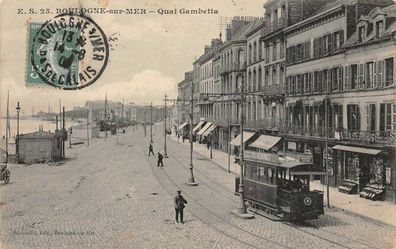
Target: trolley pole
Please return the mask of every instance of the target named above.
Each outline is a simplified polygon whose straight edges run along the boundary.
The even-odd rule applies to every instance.
[[[192,83],[191,91],[190,118],[190,139],[189,137],[190,143],[190,162],[189,166],[190,172],[190,177],[186,183],[186,185],[191,186],[197,186],[198,184],[199,183],[195,182],[193,171],[193,113],[194,109],[193,105],[194,101],[194,84]]]
[[[164,157],[167,158],[168,158],[167,152],[166,137],[167,134],[166,127],[167,107],[167,96],[165,93],[164,104]]]

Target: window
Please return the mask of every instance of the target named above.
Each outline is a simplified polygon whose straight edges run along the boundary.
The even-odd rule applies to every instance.
[[[359,131],[360,129],[360,119],[359,106],[356,104],[349,104],[351,105],[347,105],[347,125],[348,130],[353,131]]]
[[[249,45],[249,64],[253,63],[252,62],[252,47],[250,43]]]
[[[319,82],[319,73],[320,72],[316,71],[312,74],[314,75],[313,90],[314,92],[318,92],[319,90],[319,86],[318,88]]]
[[[277,43],[273,43],[272,46],[272,61],[276,61],[277,59],[277,55],[276,57],[277,53],[276,50],[277,52]]]
[[[358,28],[359,42],[361,42],[365,40],[366,36],[366,27],[364,26],[362,26]]]
[[[258,44],[258,59],[261,60],[262,58],[262,45],[260,41]]]
[[[358,81],[358,68],[356,64],[350,66],[351,74],[351,78],[349,80],[351,81],[350,88],[351,89],[356,89]]]
[[[359,84],[359,88],[365,88],[366,86],[364,74],[364,64],[362,63],[363,64],[359,64],[359,81],[358,79]]]
[[[376,105],[374,104],[368,104],[366,108],[367,108],[367,131],[375,131],[376,129]]]
[[[378,39],[383,33],[384,31],[384,23],[382,19],[380,22],[379,20],[376,24],[376,31],[377,29],[376,35]]]
[[[296,92],[297,94],[301,94],[302,93],[303,79],[303,75],[297,75],[297,87]]]
[[[336,50],[340,48],[341,46],[340,36],[340,32],[335,32],[334,35],[334,43],[333,47],[334,45],[334,50]]]
[[[341,68],[333,68],[331,73],[332,73],[331,80],[331,85],[332,83],[331,90],[333,91],[338,90],[339,86],[339,69]]]
[[[385,60],[385,86],[389,86],[394,84],[393,81],[393,75],[394,65],[393,58],[389,58]]]
[[[277,84],[277,71],[275,67],[274,67],[272,71],[272,82],[273,86],[275,84]]]
[[[395,123],[396,119],[392,120],[392,113],[394,118],[395,118],[395,108],[393,108],[393,114],[392,111],[392,106],[395,107],[395,104],[389,103],[381,103],[380,106],[380,123],[379,125],[380,131],[386,131],[391,130],[395,128]]]
[[[314,39],[313,42],[313,57],[315,58],[319,57],[319,39],[317,38],[318,39]]]
[[[366,87],[369,88],[374,87],[374,64],[373,62],[370,62],[366,63],[366,78],[365,76],[366,82]]]
[[[334,105],[333,108],[334,115],[333,118],[333,127],[337,129],[343,127],[342,118],[342,105]]]

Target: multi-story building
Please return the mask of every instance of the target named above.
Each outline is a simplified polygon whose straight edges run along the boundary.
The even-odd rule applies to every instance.
[[[334,175],[336,184],[345,179],[356,180],[362,187],[368,184],[376,184],[385,186],[386,199],[396,201],[396,166],[395,154],[396,120],[395,75],[396,44],[394,37],[396,30],[396,4],[383,8],[375,8],[367,15],[361,16],[357,24],[357,29],[345,43],[345,54],[343,94],[337,94],[333,101],[339,105],[340,113],[340,121],[332,126],[336,131],[335,141],[337,141],[335,160]],[[331,85],[329,91],[337,91],[337,85]]]
[[[185,122],[190,122],[190,118],[189,115],[191,111],[190,109],[191,101],[191,96],[193,84],[193,73],[194,72],[190,71],[189,72],[185,72],[184,80],[178,83],[178,87],[178,97],[175,103],[176,107],[176,117],[174,117],[178,126]]]
[[[214,75],[214,71],[213,62],[218,52],[218,49],[222,42],[220,39],[216,38],[211,40],[211,45],[205,46],[204,54],[197,60],[200,66],[200,83],[199,88],[200,96],[200,100],[198,104],[200,108],[200,117],[206,120],[213,120],[213,98],[214,100],[213,93],[215,92]]]
[[[242,80],[246,80],[245,71],[244,58],[246,58],[246,34],[263,22],[260,18],[252,17],[235,17],[226,28],[226,40],[220,48],[219,53],[220,66],[219,74],[221,78],[220,85],[220,91],[223,96],[217,98],[214,105],[215,121],[219,128],[218,147],[224,151],[228,151],[229,141],[239,133],[239,109],[238,101],[240,90]]]
[[[309,17],[284,29],[287,41],[286,60],[287,67],[286,96],[286,126],[283,133],[287,140],[286,148],[302,152],[309,151],[313,154],[313,162],[318,165],[323,165],[323,153],[325,146],[325,137],[328,136],[329,145],[335,149],[334,158],[337,159],[344,154],[339,151],[349,150],[347,147],[333,147],[341,142],[346,144],[364,140],[362,134],[367,134],[367,128],[379,132],[381,115],[374,115],[382,112],[386,117],[387,100],[391,101],[391,90],[376,87],[385,85],[386,67],[392,65],[394,54],[390,55],[391,48],[378,37],[374,42],[370,41],[375,35],[375,24],[371,15],[365,16],[377,6],[382,7],[390,5],[393,1],[371,1],[367,0],[355,1],[339,1],[329,2]],[[332,185],[339,185],[346,175],[345,160],[349,159],[335,160],[337,165],[331,166],[329,172]],[[358,148],[363,159],[374,151],[366,151]],[[365,185],[369,180],[365,173],[360,180],[361,185]],[[389,96],[381,99],[382,106],[375,98],[380,95]],[[381,26],[384,31],[390,26]],[[376,80],[383,77],[383,81]],[[367,120],[363,118],[367,115]],[[354,163],[356,169],[356,159]]]

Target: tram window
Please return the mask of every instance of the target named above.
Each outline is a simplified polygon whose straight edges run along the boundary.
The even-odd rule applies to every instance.
[[[273,183],[273,169],[272,168],[268,168],[268,182]]]
[[[266,180],[265,172],[265,168],[263,167],[258,167],[258,173],[257,171],[258,176],[258,180],[262,182],[266,182],[267,178]]]
[[[246,167],[245,168],[245,175],[246,177],[251,178],[252,176],[251,172],[253,167],[252,166],[248,166]]]
[[[258,169],[257,168],[259,167],[253,166],[251,168],[251,179],[256,180],[258,179],[257,173]]]

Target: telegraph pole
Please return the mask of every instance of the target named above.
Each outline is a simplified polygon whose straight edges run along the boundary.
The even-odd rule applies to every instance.
[[[104,121],[105,137],[105,142],[107,138],[107,124],[108,126],[107,121],[107,94],[106,92],[105,101]]]
[[[86,127],[87,137],[87,146],[89,146],[89,110],[87,110],[87,123]]]
[[[164,103],[165,101],[164,110],[164,157],[167,158],[168,158],[167,152],[166,139],[167,132],[166,129],[166,122],[167,112],[166,114],[167,110],[167,96],[165,93]]]
[[[328,102],[328,98],[327,94],[328,88],[328,80],[326,81],[325,98],[325,160],[326,178],[326,188],[327,202],[327,207],[330,208],[329,195],[329,173],[328,162],[328,158],[330,155],[330,154],[328,150],[328,106],[327,108]]]
[[[18,101],[17,104],[16,110],[17,114],[17,127],[16,144],[16,162],[18,165],[19,161],[19,119],[20,109],[21,109]]]
[[[153,143],[152,128],[153,121],[152,118],[152,101],[150,104],[150,143]]]

